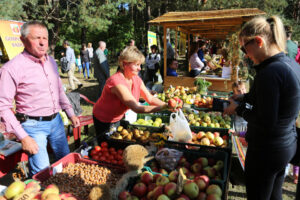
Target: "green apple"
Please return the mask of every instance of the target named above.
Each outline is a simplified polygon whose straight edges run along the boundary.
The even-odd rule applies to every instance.
[[[185,195],[186,195],[191,199],[193,199],[197,197],[199,193],[199,189],[196,183],[194,182],[190,181],[186,183],[185,183],[183,187],[183,191]]]

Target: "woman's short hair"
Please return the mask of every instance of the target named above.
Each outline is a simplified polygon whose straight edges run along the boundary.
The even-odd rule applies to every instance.
[[[145,58],[143,54],[138,49],[136,46],[127,46],[121,53],[118,59],[120,67],[123,68],[123,63],[124,61],[129,63],[133,63],[140,62],[141,64],[145,62]]]
[[[246,23],[243,27],[239,35],[239,39],[244,38],[253,38],[256,36],[260,36],[264,38],[267,44],[265,44],[267,48],[272,44],[276,45],[279,51],[281,51],[285,52],[286,50],[286,36],[283,23],[282,22],[280,18],[276,16],[273,16],[269,18],[266,18],[261,16],[259,17],[254,18]]]

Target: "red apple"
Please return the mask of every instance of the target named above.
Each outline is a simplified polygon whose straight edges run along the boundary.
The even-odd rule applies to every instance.
[[[172,99],[169,99],[168,104],[169,107],[172,108],[176,108],[177,107],[177,103],[176,100]]]
[[[198,177],[202,179],[205,181],[207,187],[208,185],[210,180],[208,176],[204,175],[202,175]]]
[[[163,195],[163,188],[165,187],[161,186],[157,186],[153,191],[154,200],[155,199],[157,199],[162,193]]]
[[[221,200],[221,197],[218,196],[214,194],[209,194],[206,199],[207,200]]]
[[[120,200],[127,200],[131,195],[128,191],[124,191],[122,192],[118,195],[119,199]]]
[[[185,162],[186,164],[187,162],[186,158],[182,156],[179,160],[178,163],[179,166],[185,166]]]
[[[147,171],[146,171],[142,173],[141,176],[141,180],[144,184],[148,185],[152,183],[153,181],[153,177],[152,173],[151,173]]]
[[[213,133],[214,137],[219,137],[220,135],[220,133],[219,132],[215,132]]]
[[[161,174],[155,174],[153,177],[153,181],[156,182],[158,178],[162,176]]]
[[[167,183],[164,187],[164,195],[165,193],[168,197],[172,197],[176,194],[176,190],[177,184],[173,182],[171,182]]]
[[[194,180],[197,185],[199,189],[199,191],[205,191],[205,190],[207,186],[206,182],[204,181],[205,180],[200,177],[196,177],[195,180]]]
[[[204,157],[201,157],[197,159],[196,162],[200,163],[202,167],[203,168],[207,166],[208,166],[208,159]]]
[[[152,184],[148,185],[148,194],[151,190],[152,192],[157,185],[156,184],[156,183],[150,183]]]
[[[147,189],[146,185],[143,183],[138,183],[134,185],[132,192],[133,195],[138,197],[140,198],[144,196],[145,194],[146,196]]]

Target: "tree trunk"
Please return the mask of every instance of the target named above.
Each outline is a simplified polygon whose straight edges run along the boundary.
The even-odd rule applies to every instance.
[[[81,30],[81,44],[85,44],[86,42],[86,29],[84,26]]]

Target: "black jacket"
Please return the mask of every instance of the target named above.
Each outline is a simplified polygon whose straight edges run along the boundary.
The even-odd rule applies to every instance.
[[[264,148],[282,148],[287,147],[296,140],[295,121],[298,115],[300,107],[300,66],[293,60],[292,60],[283,53],[280,53],[267,59],[255,67],[257,73],[252,87],[249,92],[245,96],[242,102],[236,110],[238,115],[242,116],[248,123],[248,128],[246,136],[246,140],[253,146]]]

